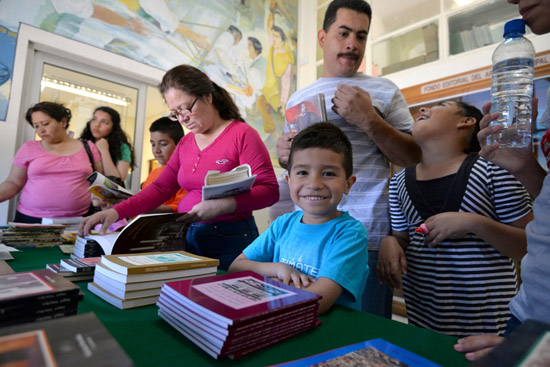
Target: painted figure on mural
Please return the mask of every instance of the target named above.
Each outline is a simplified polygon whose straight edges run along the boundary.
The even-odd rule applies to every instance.
[[[277,129],[273,116],[274,113],[282,114],[291,91],[292,79],[292,67],[295,62],[294,55],[290,46],[286,41],[286,37],[283,29],[274,24],[274,14],[277,10],[276,1],[272,0],[270,4],[270,12],[267,27],[270,33],[271,46],[268,53],[267,62],[267,69],[265,85],[262,90],[262,95],[258,100],[258,107],[262,117],[264,133],[274,133]]]

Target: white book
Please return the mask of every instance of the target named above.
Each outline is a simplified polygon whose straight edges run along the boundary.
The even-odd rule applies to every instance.
[[[111,283],[102,281],[103,278],[94,276],[93,283],[117,297],[124,300],[130,299],[141,298],[145,297],[158,296],[160,293],[161,288],[159,287],[148,289],[139,290],[133,291],[129,291],[121,290],[117,288],[111,286]]]
[[[251,168],[248,164],[242,164],[229,171],[221,173],[218,171],[208,171],[205,177],[205,184],[202,189],[202,194],[203,200],[216,199],[234,195],[248,191],[252,188],[256,178],[256,175],[252,175]]]
[[[120,309],[126,309],[144,306],[147,305],[155,304],[158,298],[158,295],[154,296],[145,297],[125,300],[118,297],[107,291],[95,283],[91,282],[92,283],[88,283],[88,290],[104,300],[109,303]]]

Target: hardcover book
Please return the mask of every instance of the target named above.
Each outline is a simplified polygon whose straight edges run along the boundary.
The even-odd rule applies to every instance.
[[[332,366],[397,366],[420,367],[441,367],[441,366],[402,348],[388,342],[379,338],[350,345],[332,350],[309,357],[277,365],[279,367]]]
[[[205,177],[205,184],[202,189],[203,200],[215,199],[235,195],[244,192],[249,191],[252,187],[257,176],[252,174],[249,164],[242,164],[229,171],[221,173],[218,171],[208,171]]]
[[[156,213],[139,215],[133,220],[119,233],[112,233],[104,235],[89,235],[84,237],[83,240],[88,241],[94,241],[100,245],[105,255],[118,254],[127,254],[149,252],[162,252],[182,250],[185,246],[185,237],[189,225],[174,221],[182,215],[182,213]],[[77,254],[77,247],[79,244],[78,238],[75,247],[75,254]]]
[[[183,251],[173,251],[171,252],[159,252],[129,255],[104,255],[101,259],[101,263],[114,271],[124,274],[142,274],[162,272],[189,269],[218,266],[219,260],[196,255]]]
[[[114,200],[118,201],[122,199],[126,199],[134,195],[133,193],[96,171],[86,178],[91,184],[88,190],[95,195],[102,199],[110,200]]]
[[[134,365],[125,352],[93,313],[87,313],[48,321],[31,323],[9,327],[0,328],[0,349],[2,353],[2,365],[11,366],[80,366],[84,365],[88,367],[130,367]]]
[[[324,94],[320,93],[308,99],[306,99],[293,106],[285,110],[285,132],[298,132],[315,123],[322,122],[326,122],[327,118]]]

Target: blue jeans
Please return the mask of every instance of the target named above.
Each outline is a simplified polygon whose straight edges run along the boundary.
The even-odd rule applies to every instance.
[[[502,335],[505,337],[509,336],[516,328],[522,324],[522,322],[512,314],[511,317],[507,323],[507,328],[504,334]]]
[[[392,306],[393,292],[390,288],[383,284],[380,284],[377,274],[377,270],[378,250],[368,250],[368,259],[369,273],[365,289],[362,296],[362,306],[361,310],[367,312],[386,318],[391,319],[392,315]]]
[[[186,237],[186,251],[202,256],[219,259],[220,263],[219,269],[227,270],[235,258],[255,239],[259,236],[258,230],[253,217],[237,222],[205,222],[192,223],[189,228]]]

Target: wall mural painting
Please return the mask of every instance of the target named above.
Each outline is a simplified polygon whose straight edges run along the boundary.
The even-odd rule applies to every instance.
[[[0,120],[5,122],[11,86],[11,80],[15,53],[16,39],[16,34],[10,31],[0,23]]]
[[[281,135],[284,124],[284,105],[296,87],[297,0],[164,0],[0,0],[0,24],[15,34],[21,22],[122,55],[163,70],[185,63],[196,66],[208,74],[210,78],[231,93],[247,122],[257,129],[276,162],[275,147],[277,138]]]

